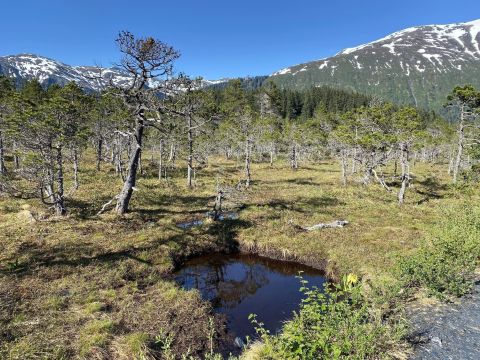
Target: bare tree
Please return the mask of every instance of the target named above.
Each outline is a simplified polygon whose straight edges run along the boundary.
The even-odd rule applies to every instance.
[[[468,124],[474,120],[475,120],[476,116],[475,110],[480,106],[480,93],[476,91],[474,87],[470,85],[467,85],[463,87],[455,87],[452,93],[448,97],[448,106],[458,111],[459,117],[457,128],[457,145],[456,154],[453,163],[453,183],[457,183],[462,158],[466,144],[466,133]]]
[[[145,126],[157,126],[159,122],[158,96],[168,94],[169,89],[168,81],[173,74],[173,64],[180,54],[172,47],[152,37],[142,38],[136,38],[129,31],[122,31],[116,41],[123,57],[119,65],[132,76],[131,84],[125,88],[118,88],[132,116],[131,129],[132,147],[128,163],[127,173],[123,187],[117,199],[116,210],[118,214],[123,214],[128,211],[129,204],[137,178],[137,172],[142,150]],[[148,118],[152,114],[156,117]]]
[[[395,140],[398,146],[401,168],[401,185],[397,196],[399,205],[404,204],[405,198],[405,193],[411,182],[410,169],[410,158],[413,145],[418,141],[421,140],[424,135],[422,131],[423,127],[419,113],[414,107],[406,107],[398,110],[392,117],[392,132],[395,136]]]
[[[8,102],[12,95],[13,89],[12,83],[9,79],[0,76],[0,175],[5,175],[7,171],[5,164],[5,134],[6,122],[5,118],[10,112],[10,107],[8,106]]]
[[[187,148],[187,186],[191,188],[193,185],[193,179],[195,170],[194,166],[196,138],[202,131],[206,124],[210,122],[217,117],[216,106],[212,94],[204,90],[200,90],[201,86],[201,78],[191,79],[183,74],[176,79],[177,87],[182,90],[173,100],[176,105],[169,110],[175,117],[179,117],[186,125],[180,129],[181,134],[186,134]]]

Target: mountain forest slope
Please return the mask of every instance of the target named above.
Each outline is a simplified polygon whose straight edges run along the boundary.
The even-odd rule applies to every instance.
[[[279,85],[297,89],[304,89],[313,86],[328,85],[352,90],[371,95],[375,95],[398,103],[415,105],[422,108],[438,110],[442,107],[445,97],[455,85],[470,83],[476,86],[480,86],[480,19],[472,22],[444,25],[433,25],[413,27],[397,32],[373,42],[344,50],[332,57],[289,67],[272,74],[271,78]]]

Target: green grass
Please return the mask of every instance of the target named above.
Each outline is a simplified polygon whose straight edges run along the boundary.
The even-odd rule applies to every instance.
[[[109,339],[111,333],[113,329],[113,324],[111,320],[106,319],[104,320],[92,320],[86,323],[80,330],[80,355],[85,356],[91,353],[96,349],[94,348],[100,348],[106,345]]]
[[[386,352],[391,351],[401,343],[406,333],[406,328],[402,322],[401,318],[396,317],[384,318],[382,313],[371,306],[370,301],[355,276],[344,276],[342,284],[334,287],[328,286],[322,289],[308,287],[308,283],[302,279],[302,290],[304,297],[299,312],[294,315],[292,319],[285,324],[282,333],[275,335],[270,335],[259,323],[255,316],[252,316],[255,324],[260,325],[256,328],[260,336],[263,345],[256,356],[262,359],[285,359],[300,360],[333,359],[356,359],[361,360],[370,359],[387,358]],[[349,282],[349,278],[356,280]]]
[[[186,189],[184,168],[177,169],[168,181],[156,179],[156,167],[145,162],[146,175],[140,178],[131,205],[132,211],[123,218],[108,212],[96,217],[99,208],[119,191],[122,183],[107,163],[99,174],[93,168],[92,153],[84,156],[80,174],[81,188],[69,196],[67,203],[69,214],[65,219],[53,218],[47,209],[35,199],[0,198],[0,325],[2,332],[0,358],[42,359],[47,353],[53,358],[74,358],[84,354],[106,353],[113,357],[143,351],[161,351],[153,345],[160,333],[172,338],[171,353],[199,355],[208,352],[210,305],[202,301],[198,293],[180,290],[167,276],[186,258],[205,252],[239,249],[282,259],[294,260],[324,268],[333,279],[351,271],[376,284],[388,282],[400,257],[416,253],[428,229],[441,220],[443,207],[478,201],[478,190],[451,188],[443,165],[418,164],[411,169],[415,176],[414,187],[408,190],[406,205],[398,207],[395,196],[376,185],[365,187],[352,181],[345,188],[341,187],[339,167],[335,162],[326,161],[315,165],[309,164],[295,172],[279,160],[272,169],[266,164],[253,164],[254,185],[246,193],[239,220],[219,224],[211,223],[187,231],[177,228],[176,223],[203,216],[213,204],[217,180],[234,186],[242,177],[242,169],[224,159],[211,159],[209,167],[198,174],[195,189]],[[304,226],[345,218],[351,224],[342,229],[328,229],[312,232],[300,232],[293,224]],[[215,341],[222,331],[220,319],[216,319],[217,330]]]

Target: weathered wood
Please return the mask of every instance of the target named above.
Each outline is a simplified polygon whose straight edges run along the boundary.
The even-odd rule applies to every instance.
[[[350,223],[346,220],[336,220],[329,223],[321,223],[306,227],[295,224],[290,220],[289,222],[292,226],[298,230],[303,231],[313,231],[321,229],[330,228],[342,228],[349,224]]]

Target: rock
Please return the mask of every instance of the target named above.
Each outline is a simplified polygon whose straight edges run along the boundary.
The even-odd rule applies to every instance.
[[[441,304],[435,303],[431,306],[411,309],[409,317],[415,333],[426,334],[426,341],[417,342],[414,337],[415,350],[411,357],[412,360],[464,359],[480,359],[480,348],[478,345],[478,339],[480,339],[480,306],[480,283],[476,283],[470,294],[464,297],[457,303]]]
[[[240,337],[236,337],[234,341],[235,346],[241,349],[243,349],[245,347],[245,343],[244,342]]]
[[[432,337],[431,340],[432,343],[440,347],[442,347],[443,346],[442,341],[438,336],[434,336],[436,337]]]

